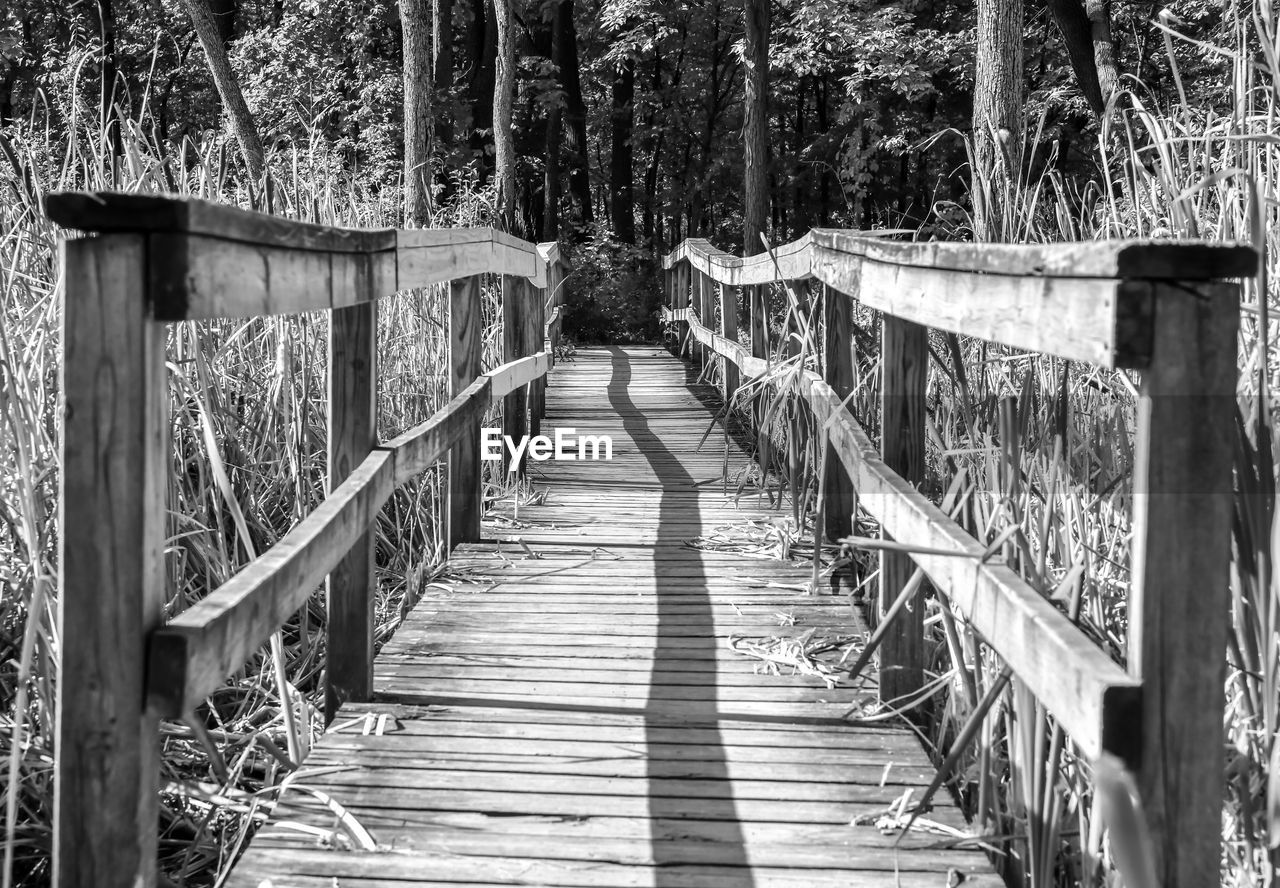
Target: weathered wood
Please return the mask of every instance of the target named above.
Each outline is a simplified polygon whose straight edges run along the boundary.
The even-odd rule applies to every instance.
[[[1007,244],[946,242],[906,243],[874,238],[867,232],[815,229],[811,232],[812,242],[821,249],[859,256],[877,263],[927,269],[966,271],[994,276],[1062,278],[1151,279],[1203,281],[1253,276],[1257,268],[1257,255],[1249,245],[1167,240],[1151,241],[1130,240],[1045,244]]]
[[[824,315],[823,378],[837,398],[842,401],[850,396],[855,386],[855,361],[851,301],[845,293],[819,285]],[[830,543],[852,534],[856,501],[852,479],[832,442],[828,441],[824,454],[825,472],[822,493],[823,499],[824,531]],[[858,294],[856,283],[849,281],[851,295],[856,298]]]
[[[159,231],[149,235],[148,286],[157,319],[173,321],[220,318],[245,318],[341,308],[393,294],[397,288],[395,252],[388,250],[371,253],[309,250],[222,239],[207,235]]]
[[[545,289],[541,289],[526,281],[521,281],[528,311],[525,317],[524,340],[523,350],[526,355],[546,354],[544,350]],[[542,419],[545,413],[545,374],[549,364],[544,363],[539,374],[530,380],[527,398],[529,433],[531,437],[540,434]]]
[[[1229,612],[1227,597],[1231,551],[1232,492],[1239,292],[1234,284],[1169,284],[1156,287],[1154,350],[1150,367],[1142,376],[1134,473],[1133,585],[1129,602],[1129,671],[1143,682],[1141,758],[1137,782],[1155,842],[1159,884],[1175,888],[1217,884],[1219,875],[1224,688]]]
[[[526,356],[526,341],[525,330],[529,308],[526,301],[524,289],[515,278],[505,275],[501,277],[502,349],[503,361],[508,364]],[[527,393],[522,389],[513,389],[503,394],[503,435],[517,441],[527,433]],[[504,448],[502,464],[504,473],[510,470],[509,455]],[[495,402],[498,396],[494,395]]]
[[[327,455],[326,494],[330,494],[364,461],[376,443],[376,312],[372,302],[333,311],[330,320],[327,402],[329,406]],[[374,535],[368,532],[357,540],[329,575],[327,585],[325,717],[329,720],[345,702],[367,702],[372,691],[373,647],[373,603],[376,591],[374,576]]]
[[[53,883],[58,886],[90,885],[123,888],[154,886],[158,819],[159,751],[156,717],[143,709],[146,637],[163,621],[165,570],[168,405],[164,325],[152,321],[145,294],[146,244],[143,235],[114,234],[62,243],[64,356],[61,383],[63,415],[59,520],[59,565],[58,630],[61,678],[57,687],[57,750],[54,806]]]
[[[450,449],[476,430],[492,402],[489,376],[480,376],[464,389],[430,419],[380,446],[394,457],[394,486],[402,485],[446,456]]]
[[[483,375],[491,381],[490,397],[495,400],[506,397],[513,393],[518,393],[525,387],[546,375],[549,359],[545,352],[539,353],[510,361]]]
[[[927,380],[928,341],[927,328],[886,315],[882,320],[881,452],[885,465],[916,488],[925,478],[925,391]],[[914,600],[905,605],[888,628],[880,647],[881,699],[886,701],[909,697],[924,687],[924,597],[917,593]],[[907,554],[885,550],[880,553],[879,612],[883,615],[897,598],[916,568]]]
[[[496,879],[552,885],[876,885],[933,886],[955,871],[969,886],[992,877],[979,851],[928,847],[934,837],[895,837],[848,825],[854,817],[881,811],[931,778],[929,763],[911,734],[900,727],[856,727],[840,717],[868,686],[827,688],[814,676],[754,675],[755,660],[729,650],[727,635],[794,637],[812,629],[836,635],[855,633],[843,598],[799,594],[808,567],[790,561],[744,563],[725,553],[691,548],[689,526],[768,518],[769,506],[697,483],[710,474],[696,446],[712,414],[688,387],[682,364],[650,349],[584,349],[552,379],[547,405],[558,423],[615,434],[617,452],[637,455],[624,471],[635,493],[613,497],[617,464],[594,466],[588,480],[576,481],[576,463],[536,463],[551,492],[545,501],[519,504],[521,544],[501,542],[504,534],[457,549],[446,589],[435,583],[379,655],[376,704],[346,708],[310,755],[308,782],[397,853],[296,856],[313,845],[314,836],[268,824],[258,832],[229,884],[298,883],[310,875],[359,884],[361,879],[488,885]],[[273,816],[320,829],[334,828],[334,810],[292,790],[284,794]],[[963,821],[953,803],[942,797],[928,817],[959,828]],[[731,443],[731,472],[745,463],[747,454]],[[498,503],[499,529],[518,514]],[[790,613],[797,626],[779,626],[779,614]],[[725,569],[736,563],[753,581]]]
[[[225,677],[241,667],[292,614],[300,608],[358,540],[365,535],[394,488],[394,454],[377,449],[311,513],[275,545],[230,580],[150,635],[147,681],[149,705],[157,715],[174,718],[188,714],[225,681]]]
[[[448,454],[448,549],[452,550],[460,543],[479,540],[483,506],[479,422],[461,431],[457,442]],[[472,276],[450,283],[449,357],[451,397],[458,397],[482,372],[482,330],[483,324],[480,276]]]
[[[720,308],[719,334],[727,340],[737,343],[738,337],[737,303],[736,293],[725,285],[717,284],[717,296]],[[723,388],[722,393],[726,403],[732,399],[739,385],[739,370],[736,362],[726,359],[722,361]]]
[[[887,467],[853,416],[841,408],[837,393],[810,371],[800,378],[802,393],[820,421],[827,423],[833,449],[845,466],[858,492],[858,503],[876,518],[893,538],[932,550],[948,550],[956,555],[915,552],[911,556],[938,589],[949,598],[1060,723],[1090,760],[1106,749],[1131,764],[1137,761],[1135,726],[1142,700],[1141,683],[1124,672],[1061,612],[997,558],[984,559],[984,547],[904,479]]]
[[[792,243],[775,247],[771,254],[766,252],[746,258],[738,257],[717,249],[704,239],[687,239],[663,259],[664,268],[669,268],[681,261],[687,261],[697,270],[712,277],[718,283],[735,287],[764,284],[806,278],[811,275],[811,260],[810,237],[806,234]]]
[[[396,231],[396,244],[397,271],[400,289],[410,289],[484,273],[499,274],[527,278],[539,286],[545,286],[546,267],[534,245],[492,228],[463,228],[459,229],[419,229]]]
[[[85,231],[108,232],[161,232],[198,235],[272,248],[327,253],[371,253],[395,250],[397,233],[391,229],[346,229],[303,222],[194,198],[115,192],[61,192],[45,196],[45,210],[50,219],[62,226]]]

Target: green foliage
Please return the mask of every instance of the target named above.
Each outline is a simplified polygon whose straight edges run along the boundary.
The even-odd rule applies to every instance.
[[[571,307],[564,320],[563,330],[568,337],[580,343],[621,343],[652,342],[659,338],[658,310],[662,303],[660,264],[642,249],[619,244],[597,233],[580,244],[573,255],[574,270],[566,283],[572,295]]]

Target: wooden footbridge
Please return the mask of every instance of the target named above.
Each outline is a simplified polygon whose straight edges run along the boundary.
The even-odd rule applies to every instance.
[[[328,579],[327,731],[286,787],[232,875],[231,885],[819,886],[996,884],[995,871],[949,797],[938,796],[922,830],[899,831],[933,771],[913,732],[900,724],[846,719],[848,710],[921,690],[929,667],[920,607],[909,604],[918,568],[1053,716],[1086,761],[1106,756],[1136,775],[1164,886],[1216,884],[1227,576],[1238,294],[1230,280],[1254,273],[1253,251],[1196,244],[1105,243],[1044,247],[913,244],[823,230],[765,256],[738,260],[691,239],[664,260],[665,318],[682,361],[658,347],[586,349],[552,369],[566,267],[554,245],[530,245],[495,231],[352,231],[306,225],[189,200],[71,193],[48,198],[52,219],[96,236],[66,242],[61,635],[54,881],[61,886],[155,885],[159,718],[188,718]],[[1141,370],[1128,667],[1113,662],[1053,603],[945,515],[923,492],[928,327],[1098,365]],[[330,310],[328,499],[275,546],[200,603],[166,621],[163,560],[168,436],[163,324],[184,319],[239,317]],[[736,525],[782,520],[757,497],[732,497],[720,479],[747,466],[750,429],[726,428],[721,399],[741,386],[782,384],[816,417],[829,457],[818,508],[830,539],[848,534],[857,508],[914,550],[882,555],[880,678],[831,686],[818,675],[763,672],[733,648],[746,640],[855,635],[866,630],[844,596],[807,595],[809,569],[791,560],[746,558],[706,543]],[[375,440],[375,299],[396,291],[449,282],[452,401],[427,423],[389,442]],[[422,600],[375,659],[372,638],[372,522],[397,485],[446,460],[450,557],[447,588]],[[558,428],[612,437],[612,460],[528,461],[534,498],[481,515],[480,425],[500,401],[507,435]],[[847,406],[854,387],[853,301],[882,312],[880,445],[874,445]],[[822,328],[820,356],[769,328],[766,285],[803,280],[814,311],[788,316]],[[501,275],[505,365],[481,367],[480,275]],[[718,361],[719,389],[698,382],[697,367]],[[747,346],[738,342],[737,291],[743,290]]]

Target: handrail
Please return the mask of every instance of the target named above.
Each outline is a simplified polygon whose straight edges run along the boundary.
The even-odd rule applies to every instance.
[[[1169,884],[1192,884],[1197,866],[1218,861],[1216,812],[1221,796],[1220,739],[1227,610],[1213,589],[1225,587],[1229,554],[1231,466],[1239,287],[1230,280],[1255,274],[1258,256],[1249,246],[1195,242],[1122,241],[1028,246],[891,242],[855,232],[816,229],[793,243],[748,260],[729,257],[702,240],[687,240],[665,257],[667,303],[662,318],[698,345],[692,356],[722,361],[726,398],[736,389],[738,374],[767,381],[789,378],[827,438],[827,537],[834,541],[850,532],[854,509],[863,506],[906,551],[881,553],[881,579],[895,598],[914,569],[921,569],[1057,720],[1088,760],[1114,753],[1136,772]],[[1127,669],[1116,664],[1067,617],[916,489],[923,477],[926,369],[929,327],[1102,366],[1142,369],[1134,484],[1133,575]],[[825,337],[822,375],[774,356],[765,337],[764,299],[747,297],[751,347],[739,345],[734,288],[808,279],[825,286],[801,292],[821,299]],[[877,449],[845,404],[853,388],[851,306],[853,302],[882,312],[882,446]],[[922,609],[916,606],[890,624],[881,651],[881,696],[887,700],[916,692],[923,684]],[[719,299],[720,332],[704,326]]]
[[[97,236],[66,241],[61,255],[65,280],[60,625],[63,662],[60,674],[54,876],[57,885],[150,885],[154,869],[158,792],[157,718],[187,718],[328,580],[326,719],[346,700],[368,700],[372,692],[373,527],[380,509],[398,487],[445,458],[449,463],[446,523],[449,547],[480,537],[480,424],[488,408],[505,398],[504,431],[517,436],[535,430],[545,410],[541,394],[557,337],[567,263],[556,244],[533,245],[491,228],[444,230],[351,230],[297,222],[198,200],[143,195],[67,193],[46,197],[50,219]],[[251,317],[330,310],[328,496],[282,539],[205,598],[164,623],[165,504],[169,455],[164,324],[180,320]],[[376,301],[395,292],[448,281],[451,401],[426,422],[387,442],[377,443],[374,419]],[[480,274],[501,275],[505,364],[482,374]]]

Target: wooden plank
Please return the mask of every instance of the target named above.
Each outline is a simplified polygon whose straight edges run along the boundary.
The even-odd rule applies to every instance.
[[[545,267],[534,245],[492,228],[478,228],[401,230],[396,232],[396,265],[400,289],[411,289],[485,273],[527,278],[545,287]]]
[[[824,316],[823,378],[838,401],[842,402],[852,394],[855,384],[855,341],[852,334],[852,306],[848,295],[822,285],[821,294]],[[822,494],[823,527],[828,542],[834,542],[851,534],[853,529],[853,517],[856,506],[854,483],[833,443],[829,440],[825,449]],[[857,299],[858,287],[851,279],[847,284],[853,297]]]
[[[116,192],[60,192],[46,195],[45,210],[50,219],[64,227],[97,232],[159,232],[192,234],[274,248],[334,253],[370,253],[395,250],[397,233],[391,229],[347,229],[308,223],[195,198]]]
[[[477,428],[491,403],[489,376],[480,376],[430,419],[380,446],[379,450],[389,453],[393,458],[393,486],[397,487],[418,475],[446,456],[449,449],[471,430]]]
[[[327,388],[328,420],[326,495],[331,495],[367,457],[376,443],[377,376],[375,338],[377,330],[375,308],[372,302],[336,310],[331,314],[328,356],[329,367]],[[329,720],[346,701],[368,701],[372,692],[373,659],[374,535],[367,533],[359,537],[327,578],[325,719]]]
[[[279,849],[272,859],[306,877],[319,876],[325,879],[310,884],[328,886],[336,879],[345,885],[376,878],[380,884],[443,884],[490,884],[474,882],[477,867],[497,885],[541,885],[577,888],[608,886],[615,888],[741,888],[747,878],[751,884],[779,888],[848,888],[849,869],[803,869],[754,867],[745,872],[742,866],[706,866],[663,863],[648,867],[629,863],[548,859],[530,860],[521,857],[477,856],[448,852],[405,855],[355,851],[336,854],[331,850],[310,848]],[[901,870],[858,873],[857,884],[873,888],[935,888],[946,873]],[[257,888],[258,882],[271,876],[273,871],[245,865],[228,888]],[[996,888],[1002,884],[995,876],[980,873],[964,878],[970,888]]]
[[[458,441],[449,451],[447,523],[448,548],[451,552],[459,543],[479,541],[483,508],[479,421],[460,430]],[[482,332],[481,277],[472,276],[450,283],[450,359],[450,396],[456,397],[475,381],[482,371]]]
[[[1231,553],[1232,477],[1235,431],[1239,291],[1235,285],[1173,284],[1157,287],[1153,360],[1141,383],[1134,471],[1133,581],[1129,615],[1130,672],[1144,684],[1140,732],[1128,725],[1128,738],[1141,744],[1137,777],[1143,805],[1156,842],[1157,880],[1170,888],[1217,884],[1221,841],[1220,814],[1223,795],[1222,720],[1229,613],[1226,603]]]
[[[928,350],[928,332],[926,327],[886,315],[882,320],[881,453],[886,467],[917,489],[925,477],[926,397]],[[881,643],[880,656],[881,699],[885,701],[908,698],[923,688],[925,662],[923,597],[918,593],[901,610]],[[915,565],[906,553],[882,551],[880,555],[879,612],[884,615],[915,572]]]
[[[720,313],[719,336],[736,343],[738,338],[737,303],[736,292],[721,284],[717,284]],[[739,385],[739,373],[737,364],[726,358],[722,360],[723,394],[726,403],[731,401]]]
[[[493,399],[503,398],[516,393],[536,380],[545,376],[548,367],[549,359],[545,351],[515,359],[498,367],[484,375],[490,382],[490,392]]]
[[[156,714],[173,719],[190,713],[237,669],[314,593],[324,578],[367,531],[394,489],[395,453],[377,449],[313,511],[276,544],[233,578],[150,635],[148,667],[148,703]]]
[[[528,310],[523,289],[515,278],[504,275],[501,279],[502,345],[503,361],[508,365],[526,356],[525,323]],[[527,433],[526,393],[521,389],[513,388],[502,395],[503,411],[503,435],[516,442]],[[517,470],[509,464],[510,456],[504,447],[502,463],[505,472]],[[523,460],[519,470],[524,470]]]
[[[395,293],[397,287],[394,254],[388,251],[370,253],[310,250],[229,240],[202,234],[160,232],[149,235],[148,289],[157,319],[174,321],[221,318],[245,318],[342,308]]]
[[[836,414],[829,427],[833,447],[854,480],[859,502],[896,539],[919,546],[956,552],[954,556],[913,553],[912,558],[953,602],[1063,726],[1090,760],[1106,749],[1132,762],[1127,736],[1141,702],[1140,682],[1129,676],[1050,603],[998,559],[983,561],[984,547],[885,464],[854,419],[839,409],[840,398],[811,371],[801,378],[802,391],[821,422]]]
[[[531,282],[521,281],[528,310],[525,316],[524,339],[524,352],[528,355],[547,355],[544,349],[545,289],[534,286]],[[542,419],[545,412],[545,375],[549,366],[549,361],[544,361],[541,372],[528,382],[529,388],[527,395],[529,433],[532,438],[540,433]]]
[[[146,244],[143,235],[114,234],[62,243],[63,306],[62,441],[58,526],[59,560],[58,636],[61,670],[57,690],[57,753],[54,789],[53,882],[59,886],[97,885],[122,888],[154,886],[158,816],[159,750],[156,717],[143,709],[146,637],[163,622],[165,572],[163,555],[169,451],[164,326],[151,320],[145,294]]]
[[[1243,244],[1169,240],[1120,240],[1046,244],[1007,244],[943,242],[905,243],[873,238],[862,232],[814,228],[811,241],[820,248],[863,257],[878,263],[928,269],[962,271],[1017,277],[1066,278],[1153,279],[1200,281],[1249,277],[1257,272],[1257,254],[1251,247]]]

